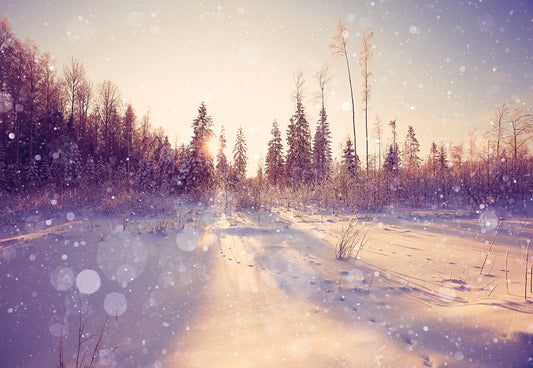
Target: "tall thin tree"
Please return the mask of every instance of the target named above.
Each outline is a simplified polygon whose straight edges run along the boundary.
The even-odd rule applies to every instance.
[[[76,103],[78,96],[78,88],[86,78],[86,74],[85,69],[83,64],[74,58],[71,57],[70,64],[64,66],[63,71],[63,77],[65,82],[66,88],[67,97],[70,107],[70,114],[68,124],[69,133],[74,134],[74,111]]]
[[[350,89],[351,102],[352,112],[352,119],[354,142],[353,141],[354,149],[354,154],[357,159],[356,129],[355,112],[355,107],[353,91],[350,69],[347,48],[347,39],[349,36],[349,32],[348,28],[344,25],[340,19],[338,19],[338,22],[333,39],[333,41],[330,45],[331,54],[338,57],[342,55],[345,59],[347,70]]]
[[[365,130],[366,138],[365,136],[366,150],[366,172],[367,178],[369,171],[369,154],[368,147],[369,143],[368,120],[368,103],[370,95],[370,90],[369,79],[373,74],[368,70],[368,66],[371,56],[372,56],[371,47],[372,46],[370,42],[373,37],[373,33],[369,29],[365,29],[362,40],[362,50],[360,54],[359,63],[361,69],[361,73],[363,77],[363,87],[362,94],[364,106],[365,118]]]
[[[331,134],[325,106],[325,90],[327,83],[332,79],[329,75],[329,69],[328,65],[324,65],[321,70],[317,73],[316,78],[318,82],[320,90],[319,96],[321,101],[321,105],[320,116],[316,128],[313,144],[313,163],[316,179],[320,181],[327,177],[331,163]]]

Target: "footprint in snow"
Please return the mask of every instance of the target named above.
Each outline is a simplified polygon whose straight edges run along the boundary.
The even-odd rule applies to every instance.
[[[425,356],[424,359],[424,366],[427,367],[433,367],[433,364],[429,356]]]

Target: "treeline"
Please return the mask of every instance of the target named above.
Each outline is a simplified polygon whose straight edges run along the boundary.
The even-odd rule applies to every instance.
[[[253,179],[247,178],[247,149],[243,129],[239,128],[231,158],[225,156],[226,141],[224,128],[216,138],[212,121],[203,102],[192,124],[193,134],[188,145],[173,148],[163,130],[152,128],[148,114],[138,118],[133,107],[121,100],[118,86],[108,80],[95,84],[89,79],[82,63],[73,59],[59,71],[49,55],[41,52],[33,42],[17,40],[6,19],[1,21],[0,31],[0,191],[21,196],[38,193],[44,188],[48,191],[63,193],[76,188],[113,188],[112,193],[131,192],[170,195],[188,195],[208,202],[216,192],[225,193],[225,200],[235,199],[240,207],[268,206],[285,199],[329,208],[339,206],[373,210],[379,210],[391,205],[416,207],[425,206],[445,207],[451,204],[480,206],[496,203],[514,206],[531,202],[533,188],[531,147],[532,117],[520,106],[503,105],[494,115],[493,129],[480,136],[472,134],[465,143],[456,146],[434,141],[427,155],[423,155],[414,129],[410,125],[405,139],[397,136],[397,121],[389,122],[393,141],[384,145],[382,121],[378,116],[369,130],[367,113],[370,95],[369,70],[371,32],[365,30],[360,62],[364,82],[362,90],[365,119],[366,152],[364,160],[360,160],[355,145],[355,112],[353,117],[354,138],[345,140],[339,162],[333,159],[332,141],[325,100],[327,86],[330,79],[327,66],[316,73],[316,88],[322,104],[313,134],[303,103],[303,74],[295,74],[294,109],[283,141],[279,124],[274,120],[264,162]],[[345,35],[347,30],[339,23],[333,49],[335,54],[347,56]],[[370,138],[377,142],[371,155],[369,146]],[[214,140],[218,144],[217,152],[211,149]]]
[[[110,182],[127,187],[134,187],[144,190],[172,186],[172,182],[165,180],[174,175],[175,163],[179,154],[178,150],[172,148],[163,130],[152,128],[148,113],[139,119],[132,105],[123,102],[117,85],[108,80],[95,84],[88,77],[83,64],[73,58],[62,70],[58,70],[49,54],[41,52],[36,44],[31,41],[20,41],[11,30],[8,22],[5,18],[0,25],[0,189],[12,193],[28,193],[44,187],[54,190],[61,191],[82,185],[89,186]]]
[[[363,167],[359,158],[355,153],[351,138],[347,138],[342,147],[340,162],[331,159],[331,143],[326,112],[322,106],[313,141],[307,132],[309,128],[303,116],[303,105],[298,101],[287,132],[286,153],[277,121],[273,123],[265,164],[266,191],[275,187],[279,189],[278,193],[285,197],[297,194],[291,203],[314,204],[325,208],[340,207],[373,210],[382,210],[391,206],[418,208],[422,207],[445,208],[452,206],[477,210],[494,205],[516,209],[530,206],[533,199],[533,159],[531,155],[532,117],[521,108],[504,105],[495,114],[493,129],[480,135],[470,134],[466,142],[455,145],[433,142],[425,156],[420,150],[420,144],[413,127],[409,125],[404,139],[398,137],[396,120],[388,124],[392,134],[392,141],[385,146],[380,118],[376,117],[372,136],[376,142],[376,153],[368,155],[368,166]]]

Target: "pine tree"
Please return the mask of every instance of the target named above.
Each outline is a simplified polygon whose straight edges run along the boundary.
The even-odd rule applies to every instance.
[[[38,189],[43,185],[42,180],[42,176],[40,172],[39,162],[35,159],[31,159],[25,166],[24,170],[25,172],[25,182],[26,182],[25,186],[29,189]]]
[[[136,118],[134,110],[131,104],[128,104],[123,119],[123,135],[122,142],[124,146],[122,149],[124,151],[123,154],[127,163],[127,171],[129,175],[131,169],[132,155],[131,156],[132,151],[134,132],[135,128],[135,124]]]
[[[396,120],[391,120],[389,125],[392,129],[393,139],[393,143],[389,147],[388,153],[385,158],[384,167],[387,172],[395,176],[399,173],[400,163],[399,151],[397,142],[396,138],[397,134],[396,129]]]
[[[217,183],[223,186],[227,183],[229,172],[229,166],[227,158],[224,152],[226,146],[226,142],[225,133],[224,127],[222,127],[221,133],[219,137],[219,145],[216,159],[217,159],[216,169]]]
[[[414,131],[414,129],[412,126],[408,126],[408,131],[404,145],[403,160],[404,165],[406,170],[410,171],[417,170],[420,166],[421,159],[419,158],[418,154],[420,150],[420,145]]]
[[[304,81],[301,73],[298,73],[295,79],[296,85],[295,99],[296,101],[296,109],[289,123],[287,135],[287,143],[288,149],[286,161],[286,173],[289,180],[294,184],[299,184],[308,181],[312,176],[312,164],[311,135],[309,125],[305,117],[304,108],[302,102],[302,88]]]
[[[320,117],[316,128],[313,145],[313,164],[315,171],[316,179],[320,181],[325,179],[328,177],[332,159],[331,154],[331,135],[325,107],[322,107],[320,111]]]
[[[7,183],[6,171],[5,156],[5,151],[0,146],[0,192],[7,189],[8,188]]]
[[[139,188],[142,191],[150,191],[154,188],[156,183],[155,180],[157,176],[157,169],[152,157],[148,156],[142,158],[139,163],[139,167],[136,175]]]
[[[318,120],[313,143],[313,162],[315,178],[319,181],[321,181],[328,177],[332,160],[331,155],[331,134],[325,106],[325,90],[327,85],[331,79],[329,75],[329,65],[324,65],[318,73],[316,77],[319,85],[320,91],[319,95],[321,103],[321,107],[319,120]]]
[[[278,124],[275,119],[272,125],[271,135],[272,137],[269,142],[267,152],[265,163],[266,167],[266,173],[268,181],[273,185],[277,185],[281,184],[283,176],[284,165],[282,139],[281,138],[281,133]]]
[[[157,183],[159,188],[165,193],[175,193],[178,189],[178,179],[177,177],[178,169],[175,158],[174,152],[168,140],[168,137],[165,137],[163,144],[161,148],[158,152],[158,158],[157,156],[156,166],[158,171],[157,176],[159,182]]]
[[[395,145],[390,145],[384,162],[384,170],[390,174],[396,175],[399,171],[399,167],[400,161],[399,159],[397,145],[395,149]]]
[[[425,174],[426,178],[425,183],[425,199],[432,198],[437,194],[438,182],[438,145],[433,141],[430,147],[430,152],[425,164]]]
[[[421,160],[418,155],[420,145],[416,137],[413,127],[409,125],[407,135],[404,143],[403,162],[405,170],[405,180],[404,180],[406,192],[406,199],[416,206],[418,205],[419,192],[418,177]]]
[[[197,195],[201,195],[206,191],[210,189],[213,183],[214,169],[213,158],[207,146],[208,141],[213,135],[212,127],[213,125],[212,118],[207,115],[205,104],[203,101],[198,110],[198,117],[194,119],[192,126],[193,128],[193,134],[189,148],[188,157],[184,162],[189,166],[185,168],[181,165],[180,171],[182,175],[185,169],[188,172],[186,176],[180,175],[182,183],[186,191]]]
[[[235,171],[236,179],[239,182],[245,179],[246,172],[247,158],[247,152],[246,143],[242,127],[239,127],[237,134],[235,145],[233,151],[233,166]]]
[[[347,138],[345,145],[343,149],[342,160],[342,167],[343,171],[350,175],[350,176],[355,177],[357,172],[358,160],[354,153],[353,144],[350,138]]]
[[[439,177],[439,192],[440,192],[439,196],[440,202],[444,205],[446,205],[448,196],[447,183],[448,167],[447,152],[444,144],[441,144],[438,149],[437,160],[438,169]]]

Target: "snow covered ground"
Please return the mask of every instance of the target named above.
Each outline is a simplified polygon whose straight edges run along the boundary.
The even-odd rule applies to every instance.
[[[525,249],[533,234],[533,219],[506,215],[482,273],[480,269],[495,232],[498,216],[488,211],[481,221],[478,217],[440,212],[409,212],[378,216],[370,240],[357,259],[335,260],[334,247],[351,216],[274,207],[272,212],[226,213],[216,208],[179,206],[175,213],[152,217],[86,217],[70,212],[56,218],[28,217],[23,224],[4,226],[0,232],[0,367],[37,367],[57,365],[59,336],[65,335],[64,350],[68,368],[75,366],[80,304],[86,333],[97,335],[81,347],[92,348],[103,327],[103,340],[96,366],[137,367],[446,367],[533,367],[533,294],[524,300]],[[509,285],[506,289],[506,250]],[[358,221],[369,222],[372,216],[362,217]]]

